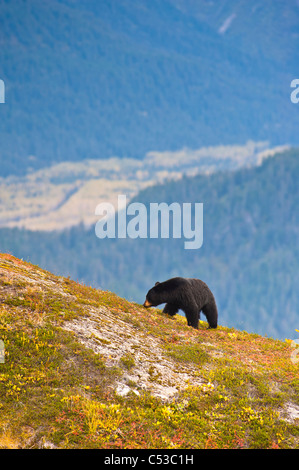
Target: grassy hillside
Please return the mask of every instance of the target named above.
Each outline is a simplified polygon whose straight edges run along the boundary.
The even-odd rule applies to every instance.
[[[294,363],[294,350],[291,344],[220,326],[217,330],[206,330],[207,323],[202,322],[198,331],[188,327],[182,317],[169,318],[158,310],[145,310],[141,305],[130,303],[110,292],[93,289],[66,278],[59,277],[9,255],[1,254],[0,259],[0,339],[5,343],[5,362],[0,364],[0,448],[20,447],[31,448],[239,448],[293,448],[299,446],[299,365]]]

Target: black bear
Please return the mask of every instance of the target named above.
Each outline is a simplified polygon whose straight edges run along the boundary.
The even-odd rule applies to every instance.
[[[143,305],[146,308],[166,303],[163,312],[173,316],[181,309],[185,312],[188,325],[198,329],[200,314],[201,310],[206,317],[210,328],[217,328],[218,314],[215,299],[209,287],[202,281],[198,279],[176,277],[163,282],[156,282],[155,286],[148,291],[145,301]]]

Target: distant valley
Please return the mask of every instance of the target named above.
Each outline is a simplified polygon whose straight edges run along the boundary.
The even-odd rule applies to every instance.
[[[207,174],[222,170],[236,170],[242,167],[248,167],[261,164],[263,159],[287,148],[286,146],[270,148],[269,142],[254,142],[250,141],[243,145],[205,147],[195,150],[185,148],[178,151],[160,152],[156,151],[148,152],[143,159],[123,158],[114,157],[109,159],[97,160],[90,159],[79,162],[64,162],[33,172],[21,177],[15,175],[0,179],[0,227],[15,227],[43,231],[62,230],[82,223],[87,227],[96,223],[95,208],[101,202],[111,202],[116,205],[118,194],[125,194],[129,200],[145,188],[164,181],[180,179],[183,175],[192,176],[200,173]]]

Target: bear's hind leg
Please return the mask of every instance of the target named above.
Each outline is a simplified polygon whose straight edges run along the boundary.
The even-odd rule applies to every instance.
[[[188,326],[192,326],[193,328],[198,329],[199,319],[199,313],[197,308],[189,308],[185,310]]]
[[[217,307],[215,301],[210,301],[209,303],[205,305],[202,309],[202,311],[206,317],[207,320],[209,325],[209,328],[217,328],[218,318],[218,314]]]
[[[168,303],[164,306],[163,313],[169,314],[169,315],[173,316],[177,313],[179,309],[176,305]]]

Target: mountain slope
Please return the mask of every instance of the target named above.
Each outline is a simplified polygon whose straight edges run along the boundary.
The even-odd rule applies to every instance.
[[[68,275],[85,283],[113,291],[129,300],[143,302],[145,293],[156,282],[176,276],[195,277],[204,280],[214,292],[224,325],[279,338],[292,337],[297,326],[299,303],[298,291],[299,277],[298,215],[299,195],[298,187],[299,173],[299,153],[297,148],[265,160],[259,167],[230,172],[221,172],[209,175],[200,175],[192,178],[188,177],[149,188],[138,194],[134,200],[145,204],[148,210],[151,202],[204,203],[204,245],[198,250],[184,250],[184,239],[98,239],[93,228],[87,231],[81,226],[59,233],[44,233],[12,229],[0,229],[1,250],[39,265],[61,275]]]
[[[210,145],[241,143],[249,139],[270,141],[271,145],[298,144],[298,121],[297,108],[290,100],[290,83],[297,75],[298,35],[297,30],[299,11],[297,0],[282,1],[260,0],[249,2],[238,0],[214,3],[173,0],[156,1],[112,0],[77,2],[69,0],[58,0],[50,2],[12,0],[1,3],[0,58],[0,78],[5,81],[6,101],[0,108],[1,138],[1,176],[12,174],[22,175],[31,168],[38,169],[51,163],[65,161],[80,161],[87,158],[107,158],[115,155],[141,158],[150,150],[176,150],[186,146],[193,148]]]
[[[121,448],[293,448],[299,445],[299,397],[298,364],[293,345],[222,327],[214,331],[206,329],[206,324],[202,323],[198,331],[188,327],[181,317],[170,318],[157,310],[146,311],[142,306],[130,303],[112,293],[93,289],[64,278],[59,277],[9,255],[1,254],[0,262],[0,338],[5,344],[5,362],[0,364],[0,447]]]
[[[213,287],[226,325],[283,338],[290,335],[296,326],[298,316],[299,302],[297,285],[299,281],[299,247],[298,243],[299,215],[298,211],[299,197],[298,181],[299,175],[299,149],[293,149],[264,161],[262,165],[252,169],[243,169],[231,173],[223,172],[206,176],[200,175],[177,182],[172,182],[143,190],[134,200],[144,203],[148,209],[150,203],[164,201],[169,204],[173,202],[204,202],[204,237],[203,246],[198,250],[184,250],[182,240],[146,240],[146,247],[141,239],[139,251],[135,241],[131,249],[143,267],[142,261],[150,252],[151,256],[150,266],[154,277],[162,276],[182,275],[202,278]],[[127,258],[125,250],[122,258]],[[153,276],[151,281],[157,281]]]

